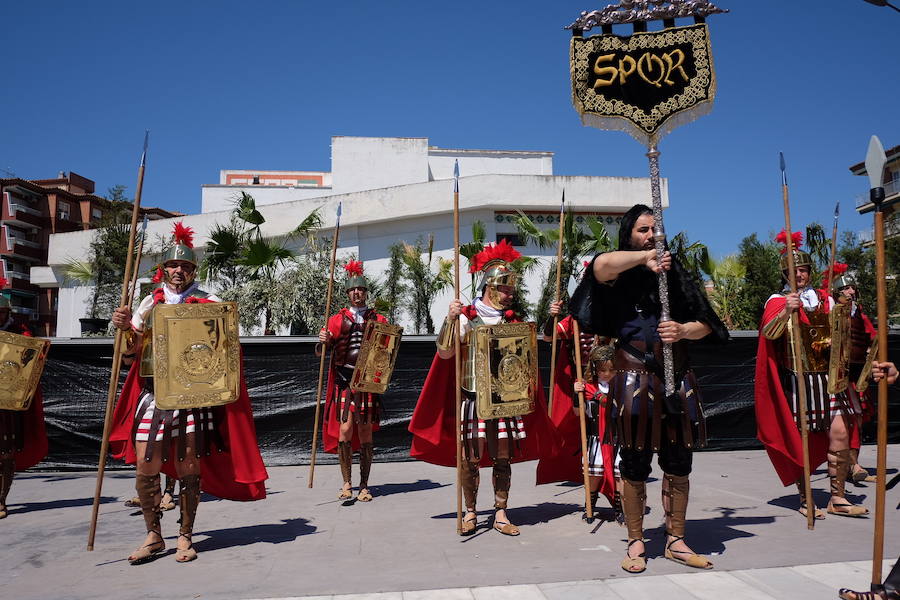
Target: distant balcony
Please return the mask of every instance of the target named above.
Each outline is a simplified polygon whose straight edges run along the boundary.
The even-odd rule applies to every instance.
[[[26,245],[17,240],[8,240],[8,248],[11,248],[4,253],[17,258],[32,261],[42,261],[44,258],[44,253],[39,244],[30,243]]]
[[[900,218],[895,217],[889,220],[886,220],[884,224],[884,232],[885,238],[888,238],[900,235]],[[867,230],[858,232],[858,241],[864,246],[870,246],[874,244],[874,230]]]
[[[885,204],[892,204],[898,200],[894,197],[900,194],[900,180],[894,180],[883,185],[885,193]],[[865,213],[874,210],[874,206],[871,201],[869,192],[857,195],[854,199],[856,210],[861,213]]]

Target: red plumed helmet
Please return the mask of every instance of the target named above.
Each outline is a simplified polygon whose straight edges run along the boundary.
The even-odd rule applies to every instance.
[[[504,237],[499,243],[486,245],[482,251],[474,255],[470,263],[469,273],[474,273],[485,270],[491,264],[500,262],[510,264],[522,256]]]
[[[774,241],[782,245],[780,252],[784,254],[787,248],[787,237],[783,228],[774,239]],[[803,243],[803,233],[798,231],[791,234],[793,248],[798,249]]]
[[[183,220],[174,224],[173,237],[176,244],[180,244],[188,247],[189,248],[193,248],[193,241],[194,231],[191,227],[183,225]]]
[[[791,238],[793,250],[794,267],[806,266],[811,268],[814,264],[811,255],[805,251],[800,249],[803,242],[803,233],[798,231],[791,234]],[[787,270],[787,237],[784,228],[773,240],[781,245],[780,251],[781,255],[780,264],[782,271]]]
[[[368,289],[368,285],[363,273],[363,265],[362,261],[356,260],[352,260],[343,266],[347,275],[344,285],[344,290],[347,291],[359,287]]]
[[[356,260],[352,260],[347,263],[344,266],[345,271],[347,272],[348,276],[363,276],[363,265],[362,261]]]

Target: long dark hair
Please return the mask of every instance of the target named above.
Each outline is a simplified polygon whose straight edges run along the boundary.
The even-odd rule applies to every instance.
[[[648,214],[653,215],[652,209],[646,205],[642,204],[637,204],[628,210],[623,216],[620,223],[618,242],[618,250],[637,250],[640,248],[631,248],[631,235],[637,220],[640,216]]]

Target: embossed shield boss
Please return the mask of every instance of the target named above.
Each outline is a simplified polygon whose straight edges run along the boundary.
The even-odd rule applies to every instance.
[[[403,331],[402,327],[379,322],[374,320],[369,320],[365,328],[350,387],[353,391],[383,394],[387,390],[394,367]]]
[[[238,334],[238,310],[235,302],[217,302],[190,304],[157,304],[153,314],[153,338],[154,390],[156,406],[164,410],[218,406],[236,401],[240,392],[240,350]]]
[[[474,328],[476,406],[479,418],[492,419],[522,415],[532,412],[535,406],[535,395],[538,383],[536,332],[536,325],[532,323],[507,323],[494,325],[480,325]]]
[[[0,332],[0,409],[5,410],[24,411],[28,409],[35,393],[43,370],[51,341],[7,332]]]

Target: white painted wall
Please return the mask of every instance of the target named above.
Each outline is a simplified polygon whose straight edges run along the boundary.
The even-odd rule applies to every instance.
[[[403,167],[386,166],[401,182],[389,186],[377,176],[361,177],[343,183],[353,189],[365,182],[383,187],[342,193],[331,190],[292,189],[290,200],[268,203],[259,201],[283,198],[283,188],[248,187],[266,221],[261,230],[266,237],[283,235],[300,223],[313,209],[320,208],[324,223],[323,235],[331,235],[338,203],[342,203],[340,256],[355,252],[366,264],[366,274],[381,277],[389,261],[388,247],[400,239],[412,243],[420,236],[435,235],[435,256],[453,258],[452,181],[446,178],[452,171],[453,152],[460,154],[461,172],[460,185],[461,243],[471,240],[471,223],[477,218],[486,224],[488,241],[495,240],[497,232],[514,233],[512,224],[495,222],[495,212],[526,211],[558,213],[561,194],[565,188],[567,207],[574,211],[618,215],[637,203],[650,203],[650,186],[647,178],[584,176],[563,176],[533,173],[513,174],[465,174],[494,165],[500,170],[552,171],[552,156],[547,153],[497,153],[493,163],[476,152],[428,150],[425,138],[399,139],[385,156],[408,162]],[[32,272],[33,282],[44,287],[59,287],[58,336],[79,336],[78,318],[85,315],[85,288],[75,288],[57,274],[70,259],[84,260],[92,234],[91,230],[51,235],[48,253],[48,267],[36,267]],[[149,239],[170,235],[174,222],[181,220],[195,230],[195,247],[204,248],[209,230],[217,223],[227,223],[232,205],[228,204],[217,211],[149,222]],[[367,152],[385,145],[380,137],[370,144],[362,138],[335,138],[336,152],[346,150],[360,161],[377,160]],[[443,319],[451,295],[449,291],[436,300],[431,312],[436,323]],[[534,302],[539,292],[544,267],[525,278]],[[545,258],[552,256],[554,251],[528,247],[519,249],[525,254]],[[428,163],[439,170],[440,179],[428,181]],[[667,181],[662,181],[661,189],[664,207],[668,205]],[[216,188],[235,193],[234,187],[204,186],[204,192]],[[469,277],[462,272],[463,285],[468,287]],[[334,175],[335,186],[340,186],[338,169]],[[314,198],[303,195],[312,191],[320,194]],[[418,183],[402,182],[418,176]],[[339,168],[350,169],[349,161]],[[144,260],[143,270],[152,267]],[[546,223],[543,228],[557,227]]]

